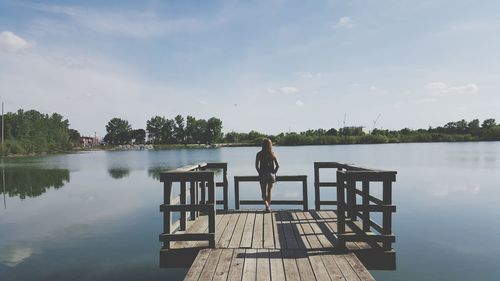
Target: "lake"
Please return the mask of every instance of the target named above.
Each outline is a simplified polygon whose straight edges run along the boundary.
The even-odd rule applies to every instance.
[[[0,202],[0,280],[182,280],[188,269],[164,269],[159,267],[159,252],[161,245],[157,237],[162,231],[162,219],[159,209],[163,196],[162,184],[158,180],[159,170],[200,162],[228,162],[230,208],[234,207],[233,176],[255,174],[254,166],[256,147],[236,147],[230,148],[135,151],[105,151],[0,160],[2,184]],[[313,175],[313,161],[334,161],[351,163],[377,169],[396,170],[398,174],[393,190],[393,201],[398,207],[393,219],[393,230],[396,235],[397,271],[371,271],[377,280],[498,280],[500,275],[500,222],[500,142],[470,143],[390,144],[370,145],[275,147],[281,166],[279,174],[307,174],[308,179],[310,206],[314,206]],[[300,185],[278,183],[273,190],[274,198],[294,199],[301,196]],[[259,187],[248,184],[242,191],[242,196],[259,198]]]

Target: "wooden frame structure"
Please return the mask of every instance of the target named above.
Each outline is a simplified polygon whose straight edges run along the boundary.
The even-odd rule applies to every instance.
[[[336,162],[314,162],[314,177],[315,199],[315,210],[320,211],[322,206],[337,206],[337,200],[321,200],[321,187],[337,187],[337,181],[320,181],[320,173],[322,169],[334,169],[338,171],[344,170],[355,171],[370,171],[370,169],[365,168],[353,165]],[[332,175],[336,176],[335,171]]]
[[[160,173],[160,181],[164,183],[164,201],[159,210],[163,213],[163,233],[159,235],[160,241],[164,243],[163,248],[169,250],[171,241],[208,241],[210,247],[215,247],[215,220],[216,210],[215,189],[217,185],[213,171],[199,171],[208,168],[212,169],[223,168],[223,181],[218,186],[224,187],[225,199],[218,201],[227,208],[227,163],[198,163],[200,164],[186,166],[173,170]],[[190,220],[194,222],[198,217],[200,211],[208,214],[208,233],[177,233],[177,231],[185,231],[187,227],[187,212],[190,212]],[[172,198],[172,187],[173,183],[180,183],[180,196]],[[180,212],[180,218],[177,223],[172,224],[171,212]],[[187,203],[187,184],[189,181],[189,190],[190,204]],[[208,200],[205,199],[206,188],[208,188]],[[198,199],[199,189],[202,196],[202,200]]]
[[[274,205],[302,205],[304,211],[308,210],[307,178],[307,175],[280,175],[276,177],[276,182],[302,182],[302,194],[303,192],[302,200],[273,200],[272,203]],[[235,206],[236,211],[240,209],[240,205],[258,205],[263,203],[262,200],[240,200],[240,182],[259,182],[259,176],[235,176],[234,179]]]
[[[222,181],[220,182],[215,182],[216,187],[223,187],[223,199],[221,200],[217,200],[216,203],[218,205],[222,204],[224,210],[228,210],[228,187],[227,172],[228,168],[227,167],[227,163],[221,162],[211,162],[207,163],[201,163],[199,169],[203,170],[210,169],[221,169],[223,174],[222,177]],[[201,195],[203,201],[205,197],[205,188],[201,188]]]
[[[338,229],[337,234],[340,247],[345,247],[346,242],[366,242],[375,245],[382,242],[382,250],[387,251],[392,250],[392,245],[395,241],[395,236],[392,232],[392,213],[396,212],[396,206],[392,204],[392,184],[396,179],[396,171],[360,170],[356,171],[340,170],[337,173],[337,207]],[[361,219],[363,228],[356,232],[346,233],[347,217],[352,222]],[[382,182],[382,199],[376,197],[370,194],[370,183]],[[382,223],[381,225],[370,218],[370,212],[382,212]],[[356,196],[360,196],[362,202],[358,205]],[[361,189],[356,188],[361,183]]]

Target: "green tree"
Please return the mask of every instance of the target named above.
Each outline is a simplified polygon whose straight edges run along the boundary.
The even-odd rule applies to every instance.
[[[73,129],[69,129],[68,134],[69,132],[69,140],[74,144],[79,144],[81,135],[80,134],[77,130]]]
[[[491,119],[487,119],[483,121],[482,126],[483,129],[488,129],[493,127],[497,125],[496,124],[495,119],[489,118]]]
[[[165,117],[155,116],[153,117],[147,121],[146,129],[148,133],[148,139],[154,143],[154,144],[158,144],[161,143],[162,139],[162,134],[165,124],[166,126],[167,121]]]
[[[185,128],[184,119],[181,115],[177,115],[174,119],[175,123],[174,129],[174,133],[175,141],[178,143],[184,143],[185,141]]]
[[[52,152],[70,149],[71,145],[69,133],[69,121],[59,114],[55,113],[50,115],[41,113],[35,110],[30,110],[26,111],[19,109],[16,113],[9,112],[4,115],[5,144],[1,149],[1,154],[20,153],[29,153]]]
[[[132,128],[128,121],[120,118],[112,118],[106,126],[107,133],[105,137],[105,141],[111,144],[122,144],[129,143],[131,139],[131,132]]]
[[[223,137],[222,128],[222,121],[217,118],[213,117],[207,120],[206,132],[207,140],[210,143],[215,143],[221,141]]]
[[[187,143],[194,143],[198,141],[197,138],[196,134],[197,126],[197,119],[191,116],[187,116],[186,118],[185,137]]]
[[[144,144],[145,142],[146,135],[146,131],[143,129],[136,129],[131,131],[131,137],[134,141],[135,144]]]
[[[175,134],[174,135],[175,124],[174,120],[170,119],[166,119],[166,121],[163,127],[162,126],[161,139],[161,143],[165,144],[169,144],[176,143]]]

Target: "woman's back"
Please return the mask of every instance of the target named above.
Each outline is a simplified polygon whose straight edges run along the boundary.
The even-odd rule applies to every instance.
[[[267,153],[263,151],[259,151],[261,152],[258,152],[257,156],[260,162],[259,168],[261,173],[274,173],[275,168],[274,165],[274,155],[270,153]]]

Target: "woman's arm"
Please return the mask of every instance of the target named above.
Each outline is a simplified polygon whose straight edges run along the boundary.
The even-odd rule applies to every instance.
[[[256,156],[255,163],[255,167],[258,173],[260,174],[259,161],[259,153],[257,153]]]
[[[275,167],[274,172],[276,174],[279,168],[279,164],[276,155],[274,158]]]

